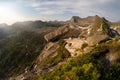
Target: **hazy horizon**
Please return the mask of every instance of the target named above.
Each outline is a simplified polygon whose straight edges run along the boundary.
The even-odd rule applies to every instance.
[[[98,15],[107,19],[111,21],[116,21],[120,20],[120,15],[119,17],[120,12],[119,10],[120,4],[118,0],[95,0],[91,1],[87,0],[1,0],[0,3],[0,24],[3,23],[10,24],[8,25],[15,23],[15,22],[24,21],[31,21],[38,20],[47,21],[54,20],[63,21],[68,20],[73,16],[85,17],[90,16]]]

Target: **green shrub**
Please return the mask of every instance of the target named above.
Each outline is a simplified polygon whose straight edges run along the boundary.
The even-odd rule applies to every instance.
[[[83,43],[81,47],[82,50],[88,46],[88,44],[87,43]]]
[[[57,49],[58,57],[59,55],[62,59],[67,58],[71,55],[70,54],[65,47],[66,42],[64,40],[60,39],[58,43],[59,44],[59,48]]]
[[[120,74],[119,76],[120,72],[120,63],[114,63],[116,64],[112,64],[110,67],[110,70],[106,72],[105,77],[104,75],[104,80],[120,80]]]
[[[66,42],[62,39],[61,38],[58,42],[59,46],[64,46]]]

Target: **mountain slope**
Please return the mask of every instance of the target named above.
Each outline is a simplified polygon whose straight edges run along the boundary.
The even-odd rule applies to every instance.
[[[5,77],[16,76],[20,74],[25,72],[26,68],[28,70],[30,70],[34,64],[34,62],[38,55],[40,54],[44,47],[46,43],[45,38],[44,40],[44,35],[50,31],[56,29],[61,24],[57,23],[52,23],[39,21],[31,22],[30,20],[30,22],[16,23],[10,26],[5,25],[5,26],[2,25],[0,30],[4,31],[4,34],[8,34],[3,36],[0,40],[0,79],[3,79],[4,80]],[[55,26],[50,26],[53,25]]]
[[[31,80],[31,79],[46,80],[67,80],[65,79],[72,80],[92,80],[90,79],[99,80],[107,80],[111,79],[115,80],[120,79],[119,76],[115,72],[119,73],[120,71],[119,66],[120,68],[120,58],[119,49],[120,45],[119,34],[111,25],[112,22],[109,21],[104,18],[102,18],[97,15],[93,16],[90,16],[86,18],[81,18],[77,16],[73,16],[70,20],[63,22],[49,22],[35,21],[19,22],[14,24],[10,26],[13,32],[8,36],[0,40],[0,79],[22,80],[26,79]]]
[[[71,57],[67,57],[67,63],[66,60],[61,61],[58,63],[57,64],[58,66],[55,64],[50,63],[52,64],[48,64],[55,68],[50,70],[48,69],[51,68],[52,67],[46,67],[45,70],[46,70],[44,74],[44,72],[39,74],[39,71],[37,74],[41,75],[40,76],[36,78],[39,80],[47,80],[56,79],[61,80],[59,79],[66,80],[64,79],[75,80],[83,80],[92,79],[97,80],[102,79],[110,79],[111,76],[114,80],[115,79],[117,78],[113,75],[117,75],[118,80],[120,76],[113,72],[113,74],[111,75],[109,74],[114,68],[119,66],[119,61],[120,57],[115,57],[115,55],[119,55],[119,49],[118,51],[119,43],[119,33],[111,28],[108,23],[108,20],[103,19],[105,18],[101,18],[98,16],[93,16],[85,18],[81,18],[74,16],[72,19],[66,22],[67,28],[70,29],[77,30],[79,33],[80,31],[79,36],[74,37],[72,36],[67,37],[63,38],[64,35],[66,35],[66,33],[61,33],[61,36],[58,35],[60,37],[52,36],[51,39],[57,38],[58,40],[60,39],[64,39],[64,40],[68,46],[69,47],[65,47],[70,53]],[[59,28],[58,31],[56,30],[54,31],[47,34],[48,35],[53,34],[51,35],[56,35],[54,32],[56,31],[59,33]],[[46,60],[48,61],[51,60],[50,58],[46,56]],[[54,41],[48,40],[48,42],[53,42],[54,44]],[[40,67],[36,69],[38,70],[42,70]],[[119,69],[115,69],[119,74]],[[54,53],[49,53],[53,55],[57,53],[56,52]],[[38,59],[41,59],[40,56],[42,57],[42,55],[41,54]],[[83,41],[81,44],[79,42],[80,41],[79,40]],[[42,63],[38,61],[37,63],[41,64]],[[78,45],[79,44],[81,45],[77,46],[77,47],[74,45]],[[45,53],[44,51],[44,55],[48,53],[47,52]],[[48,50],[48,51],[53,49],[52,48]],[[52,61],[55,61],[54,57],[53,58],[54,60]],[[111,48],[114,47],[114,49]],[[114,57],[114,58],[112,57],[113,55]],[[44,59],[41,60],[45,61],[44,60]],[[37,79],[35,78],[34,78],[35,80]],[[77,42],[74,41],[79,41]],[[91,44],[92,41],[92,46]],[[55,49],[58,47],[54,48]],[[117,64],[112,64],[115,63]],[[118,35],[118,39],[117,37]],[[57,42],[56,40],[55,42]],[[63,53],[62,51],[61,53]],[[48,73],[47,71],[48,70]],[[102,70],[104,71],[101,71]]]

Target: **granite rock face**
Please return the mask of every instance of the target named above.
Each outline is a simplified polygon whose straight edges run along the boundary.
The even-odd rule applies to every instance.
[[[89,16],[85,18],[81,18],[77,16],[73,16],[70,20],[66,21],[64,26],[62,26],[51,32],[45,35],[44,38],[47,40],[45,41],[51,42],[51,41],[53,42],[58,40],[62,38],[62,39],[71,37],[76,38],[82,36],[83,38],[83,36],[87,38],[88,37],[93,35],[102,34],[107,35],[111,37],[113,37],[119,34],[114,30],[110,28],[112,27],[109,27],[109,25],[104,18],[98,17],[100,16],[94,15],[96,16]]]
[[[95,22],[97,15],[95,16],[89,16],[85,18],[81,18],[78,16],[73,16],[68,22],[67,20],[67,24],[77,27],[77,26],[88,27],[89,25],[93,25]]]
[[[103,34],[99,35],[95,35],[91,36],[86,39],[89,46],[93,46],[100,42],[100,41],[104,40],[108,38],[108,35],[104,35]]]
[[[49,33],[44,36],[44,37],[46,40],[46,41],[50,42],[48,41],[53,41],[57,39],[59,37],[63,35],[69,31],[70,30],[68,26],[62,26],[64,27],[60,27],[52,32]]]

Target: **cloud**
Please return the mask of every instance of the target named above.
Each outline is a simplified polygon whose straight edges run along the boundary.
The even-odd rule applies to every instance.
[[[114,9],[114,7],[109,4],[111,4],[115,2],[117,2],[117,0],[91,0],[93,1],[87,0],[16,0],[19,2],[27,4],[27,6],[29,6],[33,8],[40,16],[54,16],[58,17],[56,16],[57,14],[59,18],[59,15],[78,15],[82,16],[82,17],[90,15],[96,15],[96,14],[101,16],[105,16],[109,17],[114,15],[115,14],[117,13],[113,12],[115,13],[111,13],[109,9],[112,8]],[[62,16],[64,17],[66,16]]]
[[[30,5],[33,7],[39,7],[40,5],[40,3],[34,2]]]
[[[74,12],[78,12],[79,14],[80,10],[82,10],[89,9],[93,7],[94,7],[94,4],[96,8],[97,7],[96,4],[99,5],[103,5],[113,1],[114,0],[91,0],[93,1],[85,0],[75,0],[77,1],[73,0],[46,0],[42,1],[44,0],[40,0],[38,1],[34,0],[31,5],[33,7],[38,11],[38,8],[41,8],[41,11],[39,12],[43,12],[42,11],[46,13],[46,7],[48,11],[49,12],[56,12],[57,15],[59,13],[57,13],[59,10],[63,13],[69,10],[70,11],[76,13]],[[52,13],[54,14],[56,13]]]

